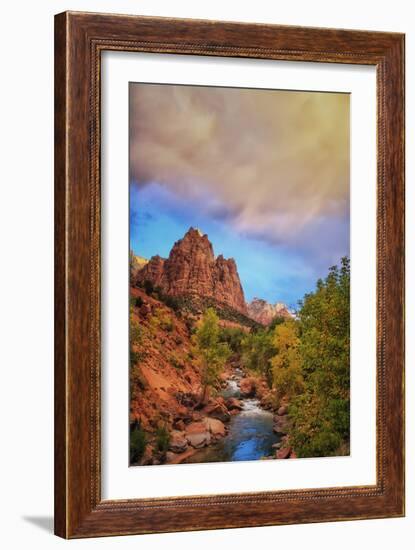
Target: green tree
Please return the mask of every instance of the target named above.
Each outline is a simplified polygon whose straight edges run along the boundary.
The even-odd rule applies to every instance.
[[[147,438],[146,433],[142,430],[140,421],[135,420],[130,426],[130,464],[138,463],[144,454],[147,444]]]
[[[286,321],[286,317],[276,316],[271,322],[268,326],[268,330],[271,331],[273,331],[276,327],[277,326],[284,323]]]
[[[340,268],[333,266],[325,280],[318,280],[315,292],[306,295],[299,311],[299,324],[301,367],[304,380],[304,392],[290,403],[289,414],[293,421],[293,427],[291,435],[294,447],[299,456],[326,456],[348,453],[350,421],[350,305],[350,261],[343,257]]]
[[[273,377],[271,361],[276,352],[273,340],[273,336],[272,332],[262,329],[246,335],[242,342],[242,363],[244,367],[264,375],[269,386],[272,387]]]
[[[155,435],[156,437],[155,442],[157,451],[161,452],[162,454],[166,453],[169,447],[170,441],[170,435],[166,427],[166,426],[161,424],[157,427]]]
[[[151,296],[154,291],[154,286],[152,282],[152,281],[146,279],[143,284],[144,289],[147,295]]]
[[[226,343],[229,347],[231,351],[235,356],[239,356],[241,352],[242,348],[242,342],[246,334],[243,330],[237,327],[224,327],[220,329],[219,338],[220,342]]]
[[[273,370],[273,382],[276,389],[278,402],[282,397],[287,396],[289,400],[303,392],[304,388],[304,383],[301,365],[301,359],[299,351],[300,340],[298,333],[298,323],[294,320],[287,320],[283,323],[275,326],[273,341],[276,351],[276,355],[272,358],[271,363]]]
[[[129,337],[130,345],[130,369],[133,369],[134,365],[138,363],[143,354],[135,349],[142,344],[143,336],[142,329],[137,321],[130,316],[130,333]]]
[[[230,355],[230,351],[228,345],[224,342],[220,342],[219,336],[220,334],[220,329],[217,315],[212,308],[208,308],[205,313],[200,324],[193,337],[195,356],[200,360],[202,379],[202,389],[201,402],[204,403],[208,399],[209,389],[216,385],[220,373]]]

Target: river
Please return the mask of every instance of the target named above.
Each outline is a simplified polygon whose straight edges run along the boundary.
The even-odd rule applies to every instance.
[[[241,398],[240,393],[239,382],[243,374],[240,369],[236,369],[221,394],[224,398],[235,397],[241,400],[243,408],[239,414],[232,416],[229,425],[229,430],[227,436],[210,446],[199,450],[184,462],[189,463],[219,462],[236,461],[245,461],[256,460],[266,456],[274,455],[276,450],[271,447],[280,440],[280,436],[273,432],[273,413],[261,408],[258,398]]]

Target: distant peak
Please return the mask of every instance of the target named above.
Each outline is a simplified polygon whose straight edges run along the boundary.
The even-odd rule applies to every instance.
[[[270,324],[273,319],[278,316],[279,317],[292,318],[293,315],[285,304],[281,302],[277,302],[275,305],[271,304],[265,300],[257,297],[254,297],[251,302],[247,304],[249,316],[256,321],[264,325]]]
[[[251,304],[265,304],[267,303],[266,300],[263,299],[258,297],[253,297],[253,298],[250,303]]]

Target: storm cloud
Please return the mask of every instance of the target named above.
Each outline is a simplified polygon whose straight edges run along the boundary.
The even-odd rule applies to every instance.
[[[349,94],[140,84],[130,84],[130,177],[134,185],[141,187],[155,182],[169,189],[202,213],[230,224],[238,234],[262,238],[277,245],[302,247],[330,262],[348,252],[349,240]]]

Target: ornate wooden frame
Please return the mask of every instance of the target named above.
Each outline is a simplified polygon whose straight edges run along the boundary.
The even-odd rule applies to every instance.
[[[114,15],[64,12],[55,17],[55,534],[66,538],[253,526],[402,516],[404,512],[404,34],[388,33]],[[374,65],[377,71],[377,366],[377,485],[240,494],[108,501],[101,501],[100,485],[100,55],[103,50],[116,50]]]

